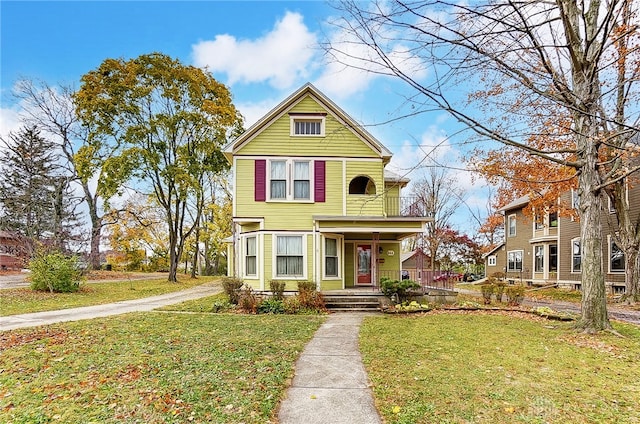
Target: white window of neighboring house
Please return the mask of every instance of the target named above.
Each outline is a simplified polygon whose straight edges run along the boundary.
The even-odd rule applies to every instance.
[[[507,255],[508,262],[507,267],[507,271],[522,271],[523,250],[517,250],[515,251],[509,251]]]
[[[609,237],[610,258],[609,265],[609,269],[611,273],[621,272],[625,272],[625,256],[623,252],[616,244],[610,236]]]
[[[305,160],[297,160],[290,159],[286,160],[269,160],[269,200],[304,201],[311,201],[311,190],[312,170],[311,161]]]
[[[544,246],[540,245],[541,246],[535,246],[534,249],[534,266],[535,272],[544,272]]]
[[[325,136],[325,116],[291,116],[291,136]]]
[[[558,248],[557,244],[552,244],[548,245],[548,271],[551,272],[557,272],[558,270]]]
[[[516,215],[509,215],[508,218],[508,237],[512,237],[516,236]]]
[[[550,229],[551,228],[557,228],[558,226],[558,214],[557,212],[553,212],[548,214],[548,220]]]
[[[497,259],[495,255],[492,255],[488,257],[488,266],[496,266],[497,262]]]
[[[245,258],[245,276],[257,276],[257,236],[245,237],[244,250]]]
[[[572,239],[571,243],[572,253],[572,266],[571,273],[581,273],[581,251],[582,251],[580,238],[575,238],[577,239]]]
[[[608,209],[609,213],[613,214],[616,213],[615,206],[610,197],[607,194]],[[625,192],[626,200],[628,203],[629,199],[629,188],[628,184],[625,183]]]
[[[332,277],[336,278],[339,277],[339,244],[338,239],[335,238],[325,237],[324,249],[325,265],[324,272],[326,277]]]
[[[544,216],[542,215],[536,214],[534,217],[534,226],[535,230],[539,230],[544,228]]]
[[[274,249],[275,253],[275,262],[274,266],[276,277],[306,278],[305,255],[306,247],[304,242],[305,238],[303,235],[276,235]]]
[[[572,189],[571,192],[571,194],[572,208],[577,210],[579,208],[579,204],[580,200],[577,190]]]

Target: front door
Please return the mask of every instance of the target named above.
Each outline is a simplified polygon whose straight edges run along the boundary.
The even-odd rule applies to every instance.
[[[357,285],[372,285],[371,274],[371,245],[357,245],[357,256],[356,260],[357,268]]]

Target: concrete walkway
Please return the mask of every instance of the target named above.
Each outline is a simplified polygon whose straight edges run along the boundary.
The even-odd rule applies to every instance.
[[[221,292],[221,287],[213,285],[201,285],[190,289],[156,296],[107,304],[59,310],[0,317],[0,331],[72,321],[102,317],[132,312],[149,311],[159,307],[208,296]]]
[[[358,346],[358,335],[361,322],[366,313],[337,313],[329,316],[328,320],[320,327],[303,351],[295,366],[295,377],[280,407],[278,418],[280,424],[327,424],[376,424],[382,422],[375,407],[366,372],[364,368]]]

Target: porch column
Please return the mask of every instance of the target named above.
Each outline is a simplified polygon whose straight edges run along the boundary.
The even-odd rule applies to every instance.
[[[371,272],[372,284],[375,290],[378,286],[378,266],[379,252],[378,254],[379,246],[379,233],[375,231],[372,235],[372,261]]]

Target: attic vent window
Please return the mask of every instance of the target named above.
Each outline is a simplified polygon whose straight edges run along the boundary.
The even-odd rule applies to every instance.
[[[295,126],[294,131],[295,135],[321,135],[321,121],[309,121],[295,120]]]
[[[325,136],[325,118],[323,115],[295,114],[291,114],[291,136]]]

